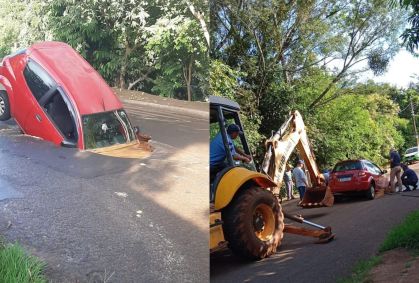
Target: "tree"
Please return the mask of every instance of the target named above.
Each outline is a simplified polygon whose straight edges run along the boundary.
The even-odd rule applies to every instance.
[[[400,0],[400,5],[405,8],[410,10],[410,14],[408,20],[410,27],[406,28],[404,32],[403,32],[401,36],[404,40],[404,44],[410,52],[414,53],[415,48],[417,51],[419,44],[419,0]]]
[[[242,79],[254,93],[258,106],[272,84],[285,83],[292,86],[311,68],[320,67],[333,74],[329,83],[318,94],[314,95],[308,107],[315,108],[336,98],[341,92],[329,92],[339,83],[345,87],[348,78],[352,78],[358,73],[370,69],[378,74],[382,72],[397,49],[397,31],[400,26],[400,12],[389,8],[381,1],[354,0],[350,1],[268,1],[213,1],[212,6],[211,24],[213,42],[211,55],[244,72],[248,75]],[[368,62],[367,67],[354,70],[363,62]]]
[[[46,18],[43,12],[43,2],[38,0],[26,0],[14,1],[0,0],[0,58],[18,49],[27,47],[29,45],[37,41],[47,40],[51,38],[45,23]]]
[[[49,26],[54,35],[55,39],[66,42],[75,48],[109,81],[123,89],[127,87],[127,80],[136,73],[134,68],[144,69],[145,64],[144,60],[134,60],[137,64],[130,69],[129,64],[134,58],[138,58],[146,41],[143,35],[149,16],[147,10],[153,7],[154,2],[134,1],[125,0],[121,1],[112,0],[94,1],[50,0],[47,7],[49,15]],[[139,78],[143,74],[136,74]]]
[[[150,36],[146,48],[149,58],[152,58],[152,63],[157,69],[162,71],[162,75],[158,77],[156,85],[153,89],[161,93],[166,96],[169,96],[178,89],[185,85],[188,100],[192,101],[192,85],[194,78],[194,74],[198,71],[207,72],[207,47],[199,26],[196,21],[183,16],[179,16],[171,19],[162,18],[153,26],[148,29]]]

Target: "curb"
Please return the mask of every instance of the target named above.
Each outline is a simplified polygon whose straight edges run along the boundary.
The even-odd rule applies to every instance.
[[[121,99],[123,103],[127,103],[138,104],[148,106],[150,106],[163,109],[180,111],[191,115],[198,116],[201,118],[205,118],[209,119],[209,111],[204,111],[200,110],[192,109],[176,106],[166,105],[148,102],[126,99]]]

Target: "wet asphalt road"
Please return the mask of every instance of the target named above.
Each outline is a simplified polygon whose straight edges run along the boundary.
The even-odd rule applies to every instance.
[[[284,211],[295,214],[301,214],[308,220],[326,226],[331,226],[336,236],[335,240],[327,244],[313,244],[314,240],[311,238],[288,234],[285,234],[281,247],[275,255],[267,259],[253,263],[243,262],[228,250],[222,251],[211,255],[210,264],[210,282],[301,282],[320,283],[335,282],[340,278],[350,275],[351,271],[358,260],[367,259],[375,255],[389,230],[402,221],[409,212],[419,209],[419,191],[416,191],[392,195],[386,195],[371,201],[365,200],[361,197],[350,197],[337,199],[334,206],[330,208],[304,209],[296,207],[296,201],[287,202],[283,207]],[[419,163],[411,167],[419,173]]]
[[[209,280],[208,267],[209,263],[208,252],[208,120],[199,115],[154,107],[129,103],[125,105],[133,124],[138,125],[145,132],[152,135],[155,150],[149,158],[140,160],[112,158],[55,146],[47,142],[22,135],[14,122],[0,123],[0,231],[11,241],[19,241],[27,250],[47,261],[46,274],[52,282],[203,282]],[[12,226],[6,231],[1,231],[10,222]]]

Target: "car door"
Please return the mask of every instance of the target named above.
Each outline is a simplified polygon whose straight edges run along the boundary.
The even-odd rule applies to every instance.
[[[8,68],[8,73],[7,77],[10,81],[13,88],[13,104],[11,105],[12,115],[15,120],[26,134],[27,131],[25,125],[26,119],[33,106],[33,97],[28,91],[22,71],[25,67],[26,63],[26,59],[23,55],[19,55],[14,57],[10,58],[10,68]]]
[[[63,137],[49,118],[43,108],[45,102],[47,97],[53,95],[56,90],[57,92],[57,84],[47,72],[38,64],[34,61],[29,59],[23,73],[27,85],[32,96],[32,100],[33,106],[29,111],[24,123],[25,131],[28,134],[59,144],[63,141]]]
[[[378,189],[380,180],[380,175],[378,171],[377,171],[375,167],[372,163],[368,161],[364,161],[364,163],[366,166],[368,171],[374,180],[376,187],[376,189]]]

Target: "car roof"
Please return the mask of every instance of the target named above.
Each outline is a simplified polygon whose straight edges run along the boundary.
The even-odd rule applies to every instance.
[[[35,61],[43,67],[53,78],[58,84],[62,86],[68,95],[73,99],[77,106],[80,115],[90,114],[115,110],[123,107],[121,102],[97,71],[70,46],[61,42],[41,42],[33,45],[26,50],[27,56]]]
[[[344,160],[337,162],[337,164],[349,162],[353,162],[366,161],[365,159],[347,159],[349,160]]]

